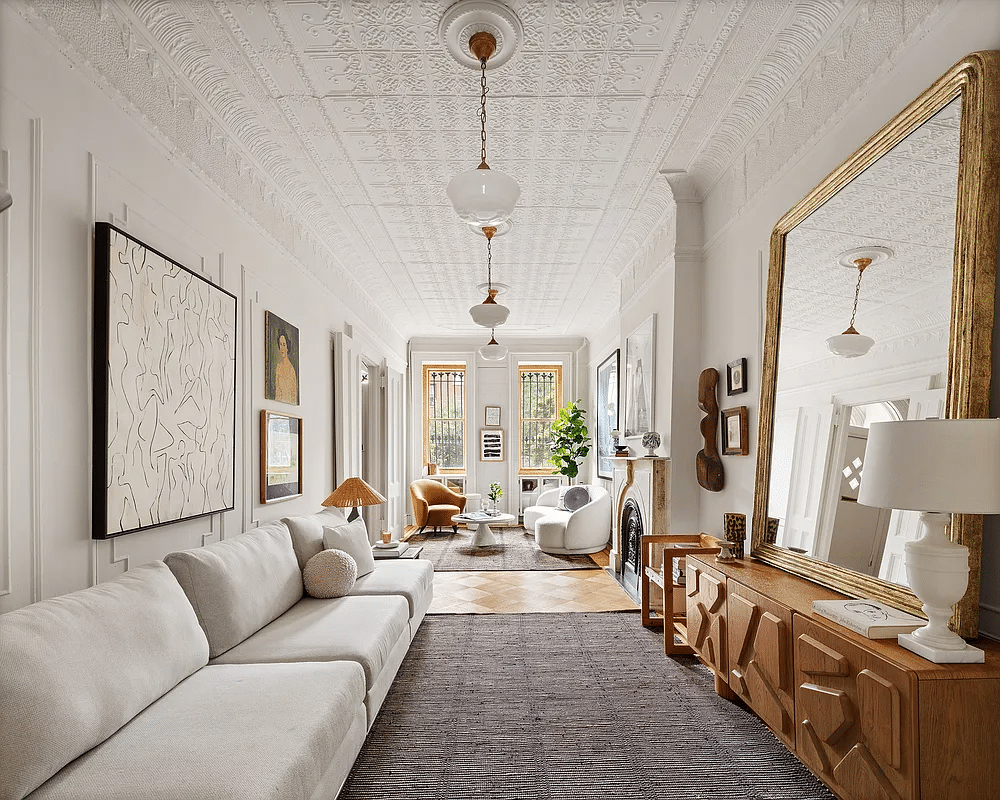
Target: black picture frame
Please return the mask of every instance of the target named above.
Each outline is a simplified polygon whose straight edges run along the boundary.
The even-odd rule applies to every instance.
[[[102,540],[235,508],[237,300],[234,295],[108,222],[95,224],[94,276],[92,538]]]
[[[727,395],[730,396],[746,392],[747,388],[746,372],[747,368],[747,358],[741,358],[727,364]]]
[[[260,482],[261,502],[266,504],[302,496],[303,465],[302,452],[302,419],[282,412],[263,409],[261,415],[260,446],[261,450],[260,467]]]
[[[620,414],[619,391],[620,349],[616,349],[600,363],[597,369],[597,397],[595,405],[596,414],[595,441],[597,456],[597,474],[599,478],[609,479],[613,478],[615,448],[610,431],[619,429]]]

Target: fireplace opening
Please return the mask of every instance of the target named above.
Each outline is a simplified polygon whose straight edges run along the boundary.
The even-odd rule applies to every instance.
[[[621,521],[622,543],[623,551],[622,555],[623,577],[637,582],[639,576],[641,559],[641,538],[643,534],[643,523],[641,510],[639,505],[631,496],[623,503]]]

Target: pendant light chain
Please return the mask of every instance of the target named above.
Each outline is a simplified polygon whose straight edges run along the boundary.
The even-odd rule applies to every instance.
[[[850,324],[850,327],[853,328],[856,314],[859,297],[860,285],[863,274],[863,270],[859,270],[858,281],[857,280],[854,302]]]
[[[491,245],[492,241],[491,238],[486,239],[488,243],[487,247],[488,257],[488,290],[492,290],[491,275]]]
[[[480,113],[481,121],[481,168],[486,167],[487,147],[486,120],[487,122],[486,99],[487,94],[486,71],[487,59],[483,57],[480,61],[482,71],[481,82],[481,109]]]

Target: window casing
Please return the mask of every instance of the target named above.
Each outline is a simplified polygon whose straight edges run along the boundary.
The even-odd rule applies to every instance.
[[[562,404],[562,365],[519,365],[518,373],[519,435],[519,475],[554,474],[554,468],[549,461],[552,438],[551,427],[557,417]]]
[[[425,464],[436,464],[438,472],[444,474],[464,473],[466,469],[466,366],[459,364],[424,364],[423,369],[423,452]]]

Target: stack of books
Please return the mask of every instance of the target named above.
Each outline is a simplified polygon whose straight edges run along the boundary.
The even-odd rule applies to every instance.
[[[387,547],[380,543],[373,545],[372,548],[373,556],[377,559],[386,558],[408,558],[412,559],[417,558],[422,549],[422,545],[411,546],[406,541],[393,542],[391,547]]]
[[[814,612],[870,639],[882,639],[893,638],[901,634],[910,633],[926,624],[926,620],[901,611],[878,601],[865,599],[858,600],[837,600],[813,601]]]

